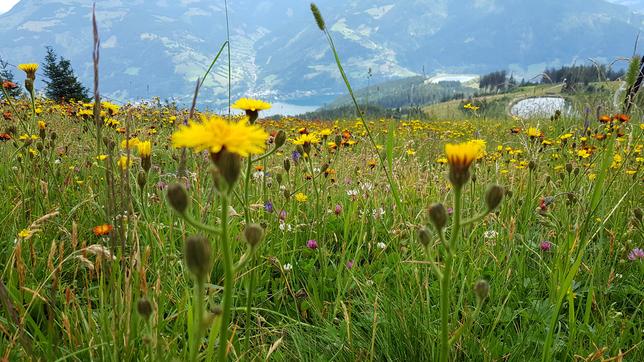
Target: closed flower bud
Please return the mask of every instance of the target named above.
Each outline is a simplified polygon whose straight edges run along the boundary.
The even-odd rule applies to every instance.
[[[642,222],[644,217],[644,213],[641,208],[635,208],[633,211],[634,216],[637,221]]]
[[[231,189],[238,179],[241,172],[241,160],[240,156],[234,153],[229,152],[224,148],[219,152],[215,154],[211,154],[212,159],[230,188]]]
[[[287,158],[285,159],[284,160],[284,168],[287,173],[289,172],[291,167],[290,161],[291,160]]]
[[[282,130],[280,130],[277,134],[275,138],[275,148],[279,148],[284,145],[284,144],[286,140],[286,133]]]
[[[306,142],[302,145],[303,153],[309,155],[311,150],[311,143],[307,142]]]
[[[429,217],[432,222],[438,231],[442,230],[445,226],[448,218],[447,211],[443,205],[439,203],[435,203],[429,206]]]
[[[203,282],[210,272],[211,264],[211,247],[207,238],[200,235],[190,236],[186,241],[184,251],[185,255],[185,259],[188,270],[194,275],[198,282]]]
[[[532,170],[536,169],[536,165],[537,166],[535,161],[534,160],[530,160],[528,164],[528,168],[531,170]]]
[[[505,192],[502,186],[497,185],[493,185],[488,188],[486,193],[485,200],[489,211],[492,211],[498,207],[502,200]]]
[[[137,310],[138,314],[147,320],[148,319],[149,319],[153,311],[153,309],[151,304],[145,297],[138,299],[137,306]]]
[[[142,171],[140,171],[137,176],[137,183],[140,189],[143,189],[145,186],[147,182],[147,176],[146,172]]]
[[[279,186],[280,184],[281,186],[283,179],[283,175],[280,173],[279,173],[275,175],[275,178]]]
[[[181,214],[185,213],[189,203],[188,196],[185,189],[182,185],[178,184],[173,184],[168,187],[167,193],[167,197],[170,204],[177,212]]]
[[[342,136],[340,135],[336,135],[334,140],[335,144],[339,147],[341,145],[342,141]]]
[[[260,225],[256,224],[250,224],[246,226],[244,232],[244,236],[247,242],[251,247],[255,247],[262,241],[264,233],[263,229]]]
[[[431,240],[430,232],[429,231],[426,227],[422,227],[418,232],[418,237],[421,244],[426,247],[428,246]]]
[[[488,281],[482,279],[477,282],[476,283],[474,287],[474,292],[476,295],[478,300],[482,302],[484,300],[488,297],[490,289],[490,285],[489,285]]]
[[[570,174],[573,170],[573,165],[570,163],[566,163],[565,168],[566,171]]]

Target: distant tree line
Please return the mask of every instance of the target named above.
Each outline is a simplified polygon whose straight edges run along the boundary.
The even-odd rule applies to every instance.
[[[482,91],[487,93],[500,92],[504,92],[518,85],[512,74],[508,78],[508,74],[506,70],[501,70],[482,75],[479,80],[479,87]]]

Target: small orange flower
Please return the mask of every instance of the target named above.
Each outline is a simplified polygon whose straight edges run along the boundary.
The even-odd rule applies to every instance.
[[[517,127],[513,128],[509,131],[513,134],[517,134],[521,133],[522,129],[520,127]]]
[[[96,226],[92,229],[93,233],[97,236],[103,236],[107,235],[111,232],[113,228],[111,225],[107,224],[102,224],[104,225],[100,225]]]
[[[607,115],[602,115],[601,117],[600,115],[599,121],[602,123],[610,123],[611,121],[611,117]]]
[[[614,114],[614,119],[619,121],[621,123],[625,123],[629,121],[630,121],[630,116],[625,114],[616,114],[615,116]]]
[[[5,79],[2,83],[2,87],[5,89],[10,90],[12,90],[18,87],[16,83],[6,80]]]
[[[298,129],[298,133],[303,135],[304,134],[309,134],[309,132],[305,126],[304,128],[302,128]]]
[[[0,141],[7,141],[12,139],[10,138],[12,138],[10,134],[6,133],[1,133],[0,136]]]

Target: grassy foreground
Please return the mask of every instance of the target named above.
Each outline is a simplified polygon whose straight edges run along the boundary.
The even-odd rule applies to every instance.
[[[400,208],[360,121],[305,121],[290,118],[256,123],[270,133],[268,155],[247,168],[245,160],[227,212],[220,210],[225,197],[213,185],[213,165],[207,154],[187,152],[185,177],[181,176],[182,151],[172,147],[170,137],[188,113],[151,104],[120,108],[105,104],[99,141],[88,104],[57,105],[37,100],[33,119],[29,102],[3,103],[3,140],[0,144],[1,231],[0,356],[6,360],[210,360],[225,347],[218,341],[219,330],[227,330],[226,351],[230,360],[438,360],[441,344],[440,279],[436,271],[446,257],[427,211],[431,203],[442,202],[453,219],[454,189],[446,177],[448,168],[444,144],[481,138],[487,149],[471,167],[472,178],[463,188],[462,218],[467,220],[485,210],[486,186],[497,183],[505,189],[505,199],[495,211],[457,231],[448,296],[449,314],[450,360],[644,360],[644,252],[642,214],[644,165],[641,112],[603,124],[593,118],[586,131],[583,120],[564,117],[555,121],[482,120],[418,121],[368,120],[375,142],[392,173],[401,197]],[[203,224],[220,227],[224,220],[233,261],[248,256],[235,271],[230,323],[220,329],[226,256],[218,233],[207,234],[213,257],[200,294],[186,264],[184,246],[190,236],[203,233]],[[190,223],[168,207],[167,188],[182,183],[189,197]],[[250,253],[243,232],[249,224],[261,224],[265,237]],[[135,145],[139,141],[151,141],[150,168],[147,172]],[[308,152],[296,144],[304,133],[315,137]],[[274,145],[280,129],[286,133],[287,143],[277,150]],[[489,293],[472,289],[481,279],[489,282]],[[203,308],[205,321],[195,323],[196,310]]]

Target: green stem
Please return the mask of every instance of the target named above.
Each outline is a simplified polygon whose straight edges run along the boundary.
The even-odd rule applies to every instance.
[[[250,180],[250,176],[252,169],[252,164],[253,160],[251,154],[247,159],[247,164],[244,185],[244,198],[245,220],[247,227],[251,223],[250,212],[249,196]]]
[[[450,299],[451,277],[455,248],[457,239],[460,232],[461,202],[461,188],[455,186],[454,191],[454,214],[449,244],[445,246],[445,264],[441,286],[440,306],[441,318],[441,350],[440,361],[445,362],[449,360],[449,317],[450,313],[449,306]]]
[[[229,195],[226,194],[222,196],[221,208],[222,206],[221,217],[221,243],[224,266],[224,286],[223,307],[223,311],[220,329],[218,355],[217,360],[221,362],[226,361],[227,342],[228,332],[228,327],[230,320],[232,303],[233,283],[233,269],[231,252],[228,237],[228,211]]]
[[[307,155],[308,164],[309,166],[312,177],[312,182],[314,190],[316,200],[315,201],[315,221],[319,223],[322,221],[320,220],[319,219],[319,191],[317,187],[317,183],[315,181],[315,177],[313,177],[314,171],[313,166],[310,155]]]
[[[202,334],[203,308],[203,296],[204,288],[202,280],[195,280],[194,291],[193,316],[193,342],[194,344],[191,353],[190,361],[197,361],[201,342]]]

